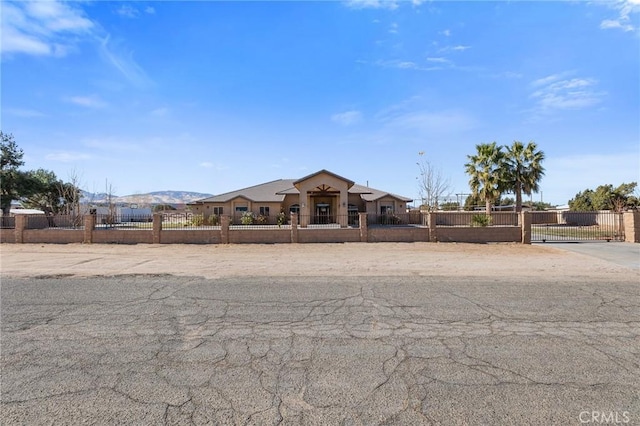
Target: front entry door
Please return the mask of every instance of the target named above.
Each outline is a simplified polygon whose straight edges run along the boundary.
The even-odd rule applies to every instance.
[[[317,203],[316,206],[316,213],[315,211],[316,219],[316,224],[326,224],[330,223],[331,205],[327,203]]]

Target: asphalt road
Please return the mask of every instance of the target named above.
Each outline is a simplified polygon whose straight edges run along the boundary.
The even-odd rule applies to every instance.
[[[2,424],[307,424],[311,425],[436,424],[580,424],[611,413],[633,425],[640,423],[640,294],[636,280],[607,282],[578,276],[548,279],[501,277],[497,272],[495,278],[453,277],[367,277],[227,278],[214,280],[166,276],[128,276],[93,278],[46,277],[26,279],[3,278],[1,291],[2,363]]]

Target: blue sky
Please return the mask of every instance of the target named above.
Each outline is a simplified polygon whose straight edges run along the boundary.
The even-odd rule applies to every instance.
[[[535,141],[546,154],[546,173],[535,199],[562,205],[582,189],[640,180],[640,0],[594,2],[566,1],[507,2],[393,1],[366,0],[311,2],[107,2],[2,2],[2,59],[1,130],[12,134],[25,153],[25,169],[48,168],[65,180],[75,173],[86,190],[100,192],[108,181],[117,195],[166,190],[182,190],[217,194],[280,178],[297,178],[325,168],[359,183],[416,198],[419,151],[451,179],[451,193],[469,193],[464,164],[479,142]]]

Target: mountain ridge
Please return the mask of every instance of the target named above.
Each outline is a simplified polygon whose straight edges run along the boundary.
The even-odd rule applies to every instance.
[[[163,191],[155,191],[147,193],[118,196],[114,194],[111,195],[113,203],[157,204],[185,204],[205,198],[211,197],[212,194],[188,191],[168,190]],[[81,202],[91,204],[107,203],[109,196],[105,193],[93,193],[86,191],[81,191]]]

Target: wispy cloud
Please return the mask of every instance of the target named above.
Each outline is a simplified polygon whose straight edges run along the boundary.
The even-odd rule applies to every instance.
[[[148,87],[153,84],[151,80],[147,75],[143,69],[137,63],[133,57],[133,52],[127,51],[117,42],[112,42],[109,35],[102,40],[100,47],[100,51],[105,60],[116,69],[132,84],[141,88]]]
[[[130,4],[124,4],[116,9],[115,13],[123,17],[133,19],[138,18],[142,13],[151,14],[155,14],[155,9],[150,6],[145,7],[142,12],[138,9],[134,7]]]
[[[27,118],[31,118],[44,117],[45,114],[37,110],[32,109],[18,108],[3,108],[3,113],[18,117]]]
[[[347,126],[358,123],[362,120],[362,113],[356,110],[353,110],[335,114],[330,117],[332,121],[342,125]]]
[[[451,31],[449,29],[445,29],[445,30],[439,32],[439,34],[443,35],[447,37],[451,36]]]
[[[618,11],[618,16],[614,19],[606,19],[600,22],[600,29],[619,29],[628,32],[636,31],[639,28],[633,23],[637,24],[637,19],[632,19],[630,15],[640,13],[640,0],[617,0],[619,1],[603,3],[613,8]]]
[[[428,57],[425,59],[429,62],[444,64],[450,64],[453,62],[448,59],[443,57]]]
[[[1,26],[2,36],[1,50],[3,54],[24,54],[42,56],[64,56],[74,49],[79,40],[79,36],[89,36],[95,26],[94,22],[85,17],[82,10],[67,2],[51,1],[41,1],[37,2],[22,2],[12,3],[2,2]]]
[[[363,9],[367,8],[382,9],[387,9],[394,10],[398,8],[398,1],[394,0],[348,0],[343,3],[348,7],[354,9]]]
[[[206,161],[204,162],[199,163],[199,167],[206,168],[213,168],[214,166],[215,165],[211,162]]]
[[[398,24],[394,22],[390,25],[390,29],[387,31],[392,34],[397,34],[398,32]]]
[[[456,131],[454,132],[466,131],[475,128],[478,124],[476,119],[464,112],[452,110],[439,111],[423,110],[397,112],[386,116],[381,117],[382,121],[390,126],[406,130],[410,130],[428,134],[441,134]]]
[[[51,153],[46,155],[45,159],[49,161],[61,162],[66,163],[87,160],[92,159],[91,155],[85,153],[81,153],[69,151],[61,151],[59,152]]]
[[[67,98],[68,102],[81,106],[89,108],[104,108],[108,104],[98,97],[93,95],[91,96],[75,96]]]
[[[441,66],[432,66],[428,67],[422,66],[417,63],[412,61],[400,60],[377,60],[373,65],[384,68],[394,68],[406,70],[432,71],[440,70],[444,68]]]
[[[558,110],[571,110],[587,108],[599,104],[606,95],[606,92],[597,90],[597,80],[590,78],[567,78],[567,73],[551,75],[534,81],[530,84],[534,90],[529,97],[535,101],[535,111],[539,113],[545,113]]]

